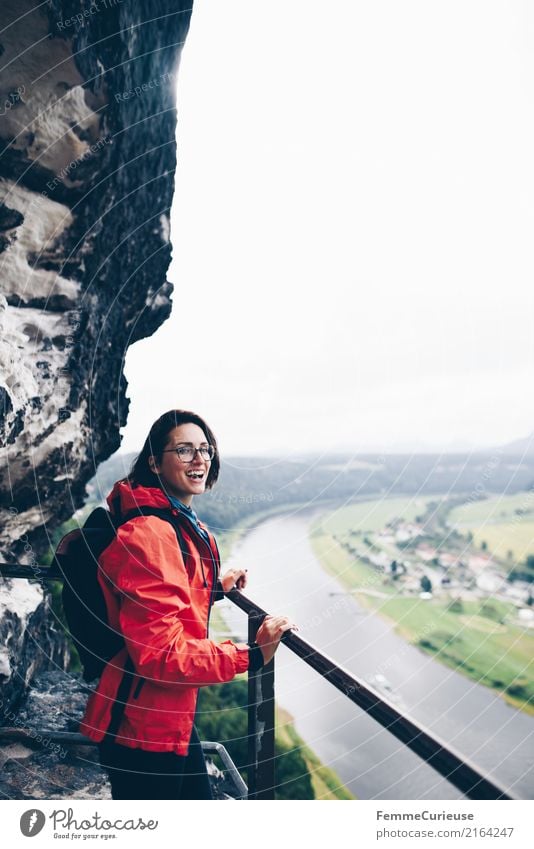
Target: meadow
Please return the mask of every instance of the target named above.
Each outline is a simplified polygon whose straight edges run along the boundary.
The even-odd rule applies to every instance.
[[[534,554],[534,491],[529,491],[512,495],[498,495],[479,501],[471,502],[454,508],[450,513],[448,519],[449,525],[465,535],[471,533],[476,547],[485,549],[499,559],[511,564],[523,562],[529,554]]]

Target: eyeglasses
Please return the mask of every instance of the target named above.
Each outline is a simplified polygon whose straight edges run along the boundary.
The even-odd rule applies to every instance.
[[[215,455],[215,451],[214,447],[210,445],[202,446],[199,448],[187,445],[180,445],[170,449],[166,449],[161,453],[168,453],[173,452],[176,454],[180,461],[185,463],[192,462],[198,452],[203,460],[207,461],[211,461]]]

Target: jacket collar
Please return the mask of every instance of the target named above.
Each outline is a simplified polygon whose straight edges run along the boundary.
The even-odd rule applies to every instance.
[[[158,487],[148,487],[140,485],[133,485],[126,479],[116,482],[111,492],[106,499],[111,512],[114,515],[119,512],[124,514],[140,507],[147,507],[164,508],[172,509],[172,506],[167,495]],[[197,520],[199,525],[204,530],[209,531],[206,525],[201,520]]]
[[[112,490],[107,499],[108,504],[112,514],[117,514],[117,506],[122,514],[141,507],[170,508],[170,504],[169,499],[159,487],[147,487],[139,485],[132,485],[127,479],[116,482]]]

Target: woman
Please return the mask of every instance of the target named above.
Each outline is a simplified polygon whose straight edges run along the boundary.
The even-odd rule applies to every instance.
[[[106,602],[109,624],[123,635],[126,646],[107,664],[95,692],[91,694],[79,730],[100,744],[100,761],[109,774],[113,799],[212,799],[206,768],[194,723],[199,686],[229,681],[237,674],[260,667],[272,659],[284,632],[296,626],[285,617],[267,617],[258,630],[255,646],[226,641],[218,644],[208,639],[208,621],[212,602],[233,587],[246,587],[247,571],[232,569],[219,578],[219,555],[215,539],[191,508],[192,498],[211,488],[218,478],[220,463],[215,435],[201,417],[188,411],[172,410],[160,417],[153,425],[128,478],[117,482],[107,500],[112,513],[118,519],[135,509],[165,511],[163,515],[138,515],[120,525],[115,538],[99,558],[99,580]],[[114,706],[125,701],[124,712],[114,735],[109,734]],[[117,698],[122,680],[127,686],[124,698]],[[124,669],[133,668],[133,675],[125,677]]]

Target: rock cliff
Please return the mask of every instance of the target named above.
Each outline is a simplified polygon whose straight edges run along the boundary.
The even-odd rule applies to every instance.
[[[125,423],[128,405],[122,369],[127,346],[152,333],[169,316],[171,287],[165,278],[170,259],[169,218],[175,171],[175,89],[180,52],[188,29],[192,4],[187,0],[52,0],[4,0],[0,10],[0,343],[0,422],[4,460],[0,474],[1,516],[0,546],[2,558],[30,562],[45,547],[47,532],[73,513],[83,500],[85,483],[93,476],[97,464],[119,448],[119,428]]]
[[[3,450],[0,472],[0,560],[38,566],[48,546],[49,533],[83,504],[85,486],[99,463],[117,450],[128,407],[123,365],[128,345],[153,333],[170,314],[172,285],[165,279],[171,255],[169,213],[174,189],[177,69],[191,14],[191,0],[3,0],[0,9],[0,438]],[[0,679],[1,725],[5,725],[38,674],[67,667],[68,653],[64,638],[53,622],[47,591],[38,583],[0,579]]]

